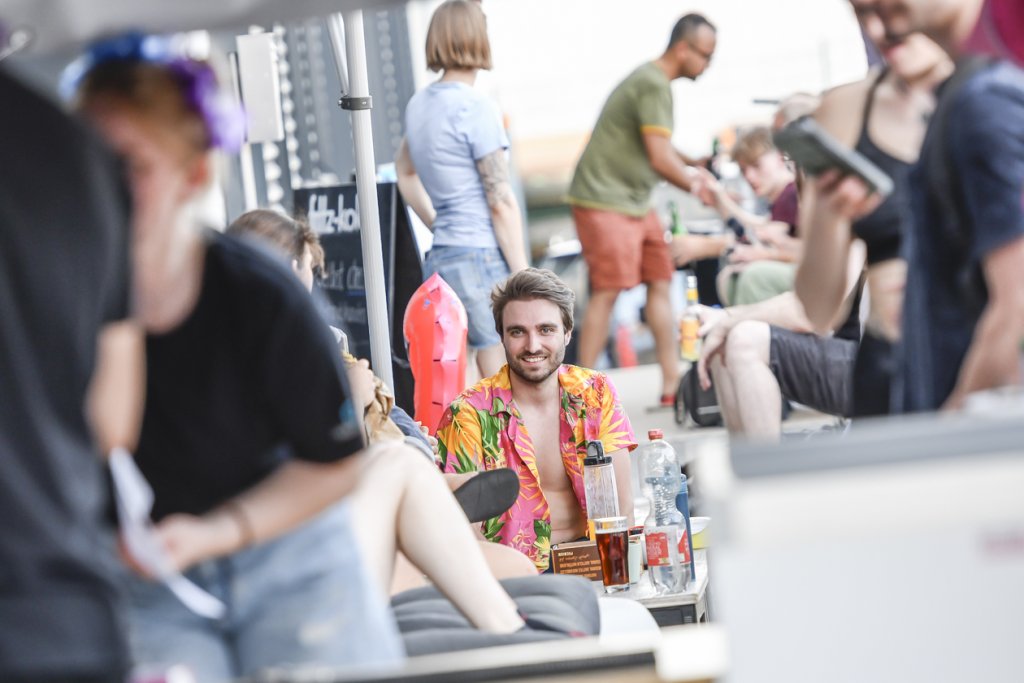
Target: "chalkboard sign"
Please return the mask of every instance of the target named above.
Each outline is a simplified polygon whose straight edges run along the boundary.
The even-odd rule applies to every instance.
[[[361,233],[355,184],[299,189],[294,192],[294,206],[297,215],[303,218],[318,235],[325,252],[324,277],[316,285],[329,304],[328,317],[331,324],[344,330],[348,334],[351,353],[360,358],[371,358]],[[406,209],[394,183],[379,183],[377,187],[384,272],[393,361],[396,402],[412,414],[413,408],[413,381],[408,362],[402,330],[402,322],[407,303],[423,279],[420,253],[408,221]]]

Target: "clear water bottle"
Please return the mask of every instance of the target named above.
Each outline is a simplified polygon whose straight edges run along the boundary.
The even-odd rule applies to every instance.
[[[587,442],[587,455],[584,460],[583,477],[589,537],[594,539],[593,519],[620,517],[616,481],[611,457],[604,452],[603,442],[596,440]]]
[[[650,510],[644,527],[645,543],[647,554],[648,572],[653,586],[659,594],[682,592],[690,581],[692,564],[688,556],[689,543],[684,519],[676,504],[676,496],[680,492],[681,469],[674,450],[663,438],[662,430],[649,430],[649,442],[643,445],[639,458],[639,470],[645,493],[650,502]]]

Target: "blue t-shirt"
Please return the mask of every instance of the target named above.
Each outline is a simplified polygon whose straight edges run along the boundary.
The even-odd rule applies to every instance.
[[[903,243],[908,266],[904,311],[900,374],[894,395],[896,406],[906,411],[934,410],[940,407],[953,390],[981,312],[966,300],[960,275],[969,267],[977,267],[995,250],[1024,235],[1024,71],[1007,63],[998,63],[975,74],[960,88],[948,112],[947,149],[954,164],[956,187],[950,188],[962,197],[960,204],[968,219],[969,248],[956,245],[947,237],[954,230],[945,222],[950,220],[928,196],[929,167],[921,162],[912,169],[909,180],[912,217]],[[926,150],[935,142],[926,137],[920,159],[930,158]]]
[[[497,107],[487,98],[466,84],[454,82],[436,82],[413,96],[407,105],[406,114],[407,143],[412,161],[437,213],[433,227],[434,235],[433,244],[490,248],[498,247],[493,228],[490,209],[476,165],[478,160],[498,150],[508,149],[509,144]]]

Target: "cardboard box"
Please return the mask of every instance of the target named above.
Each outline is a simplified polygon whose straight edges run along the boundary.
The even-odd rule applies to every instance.
[[[592,580],[602,580],[602,573],[600,560],[595,541],[578,541],[557,544],[553,545],[551,551],[552,568],[554,573],[582,576]]]

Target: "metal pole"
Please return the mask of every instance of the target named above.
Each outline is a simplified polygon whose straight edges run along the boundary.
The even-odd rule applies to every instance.
[[[369,93],[362,10],[354,10],[330,18],[328,23],[342,84],[347,84],[339,105],[352,112],[352,130],[365,285],[372,363],[375,373],[389,387],[394,388],[392,367],[391,340],[386,293],[379,215],[371,117],[371,100]],[[343,22],[343,45],[338,29],[338,21]]]
[[[345,95],[349,93],[349,84],[348,65],[345,52],[346,48],[346,44],[344,32],[345,28],[344,22],[340,13],[336,13],[329,16],[327,20],[328,29],[332,47],[332,51],[339,78],[341,88],[341,92]]]

